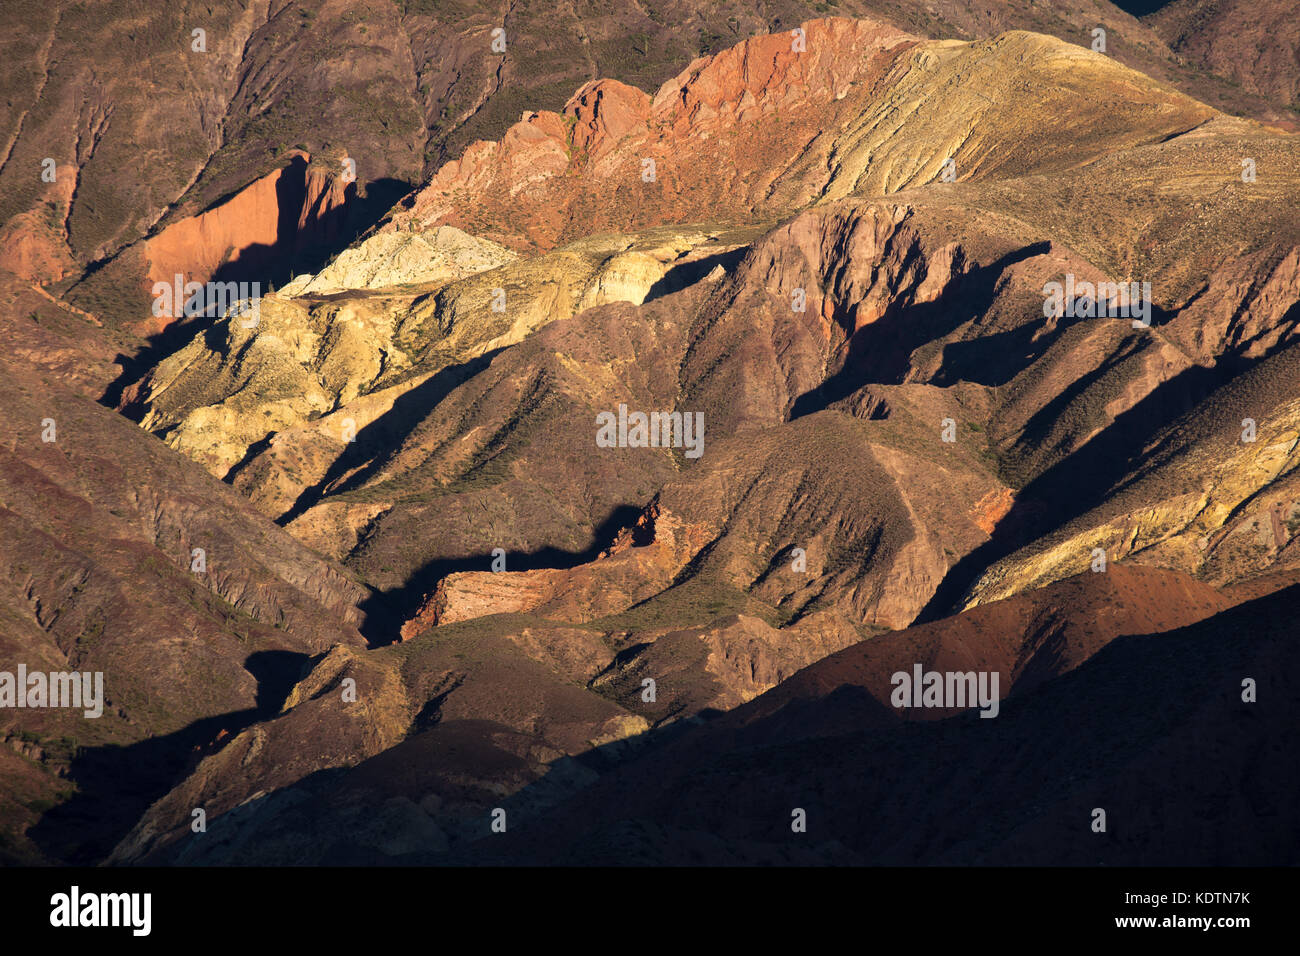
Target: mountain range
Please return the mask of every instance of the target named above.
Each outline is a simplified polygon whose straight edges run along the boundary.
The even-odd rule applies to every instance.
[[[698,3],[218,2],[200,7],[55,0],[6,38],[0,192],[3,446],[0,671],[102,672],[105,710],[0,709],[0,861],[13,864],[1282,864],[1296,860],[1295,613],[1300,590],[1300,20],[1291,4],[1180,0],[1134,15],[1102,0],[1061,7],[1033,0]],[[896,677],[914,672],[998,676],[994,720],[969,701],[900,708]],[[255,310],[157,308],[172,283],[255,287]],[[620,423],[612,448],[598,438],[602,415]]]

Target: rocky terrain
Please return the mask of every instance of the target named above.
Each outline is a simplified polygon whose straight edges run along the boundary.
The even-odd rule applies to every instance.
[[[51,6],[28,32],[8,37],[6,150],[0,158],[0,319],[8,334],[0,401],[12,426],[0,476],[5,576],[0,669],[102,671],[105,714],[0,708],[0,861],[122,864],[619,863],[1294,863],[1294,612],[1300,569],[1300,147],[1294,121],[1296,16],[1273,4],[1241,35],[1231,5],[1178,1],[1138,19],[1101,0],[1076,5],[861,2],[748,9],[732,4],[509,5],[253,3],[160,13],[127,3]],[[996,677],[994,720],[973,703],[900,710],[890,681],[913,667]],[[158,310],[156,286],[256,281],[256,309]],[[102,62],[83,61],[67,38],[92,27],[115,38]],[[1054,309],[1052,287],[1089,291]],[[1106,834],[1088,826],[1095,807],[1111,815]]]
[[[1300,85],[1297,81],[1295,65],[1300,54],[1300,26],[1286,1],[1269,3],[1245,3],[1240,0],[1174,0],[1147,17],[1147,22],[1176,55],[1195,65],[1225,78],[1248,91],[1293,109],[1300,101]]]

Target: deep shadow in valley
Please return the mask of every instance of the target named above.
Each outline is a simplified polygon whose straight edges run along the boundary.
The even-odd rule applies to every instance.
[[[852,680],[770,712],[747,704],[727,713],[711,712],[551,762],[546,773],[512,792],[501,792],[496,780],[526,772],[520,757],[498,743],[519,733],[489,719],[441,719],[434,703],[413,735],[353,768],[319,770],[294,783],[295,799],[253,820],[209,822],[221,839],[198,851],[192,863],[222,863],[224,846],[239,846],[240,863],[257,862],[258,846],[310,847],[314,862],[337,865],[1047,865],[1287,865],[1300,810],[1293,797],[1300,780],[1300,754],[1289,743],[1300,700],[1290,676],[1300,672],[1300,648],[1290,630],[1299,584],[1171,632],[1120,636],[1067,674],[1004,698],[998,718],[985,720],[974,710],[939,720],[909,720]],[[427,794],[436,797],[411,828],[340,826],[356,806],[424,805]],[[175,842],[142,863],[178,862]],[[506,811],[506,832],[489,827],[496,807]],[[1242,699],[1244,678],[1257,682],[1258,699]],[[794,810],[805,813],[806,831],[791,827]],[[1106,811],[1105,830],[1094,829],[1097,808]]]
[[[303,653],[275,650],[252,653],[245,662],[244,667],[257,681],[256,706],[196,721],[174,733],[150,737],[125,746],[110,745],[80,748],[71,761],[69,777],[77,789],[70,799],[46,812],[26,834],[49,858],[64,864],[95,865],[102,862],[150,806],[190,773],[204,756],[218,749],[231,738],[254,723],[272,718],[316,659]]]

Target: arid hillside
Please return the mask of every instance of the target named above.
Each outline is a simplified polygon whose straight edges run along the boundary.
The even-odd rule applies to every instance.
[[[1138,20],[1107,3],[849,1],[824,3],[606,5],[253,2],[161,11],[128,3],[52,4],[6,46],[7,148],[0,160],[0,318],[11,346],[0,359],[0,407],[14,427],[0,451],[2,673],[92,671],[104,676],[103,716],[0,706],[0,862],[148,864],[598,863],[1275,864],[1294,862],[1294,613],[1300,553],[1300,133],[1294,132],[1293,16],[1265,4],[1256,59],[1223,54],[1233,11],[1181,0]],[[900,703],[898,677],[968,673],[981,697]],[[90,30],[106,38],[96,60],[71,39]]]

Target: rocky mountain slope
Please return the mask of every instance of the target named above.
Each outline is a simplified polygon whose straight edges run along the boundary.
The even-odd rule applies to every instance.
[[[1298,769],[1282,732],[1293,716],[1295,642],[1287,637],[1291,592],[1235,606],[1215,590],[1175,572],[1115,568],[851,646],[805,669],[776,688],[723,716],[591,750],[580,758],[555,762],[546,775],[507,794],[485,788],[482,776],[513,738],[447,719],[345,772],[304,776],[271,796],[253,799],[199,838],[183,831],[187,807],[209,801],[215,779],[233,780],[212,757],[181,790],[156,805],[118,853],[119,861],[256,864],[296,859],[337,863],[583,864],[890,863],[1139,864],[1159,860],[1281,862],[1296,818],[1288,790]],[[899,711],[891,707],[891,672],[916,666],[1000,673],[1002,698],[994,721],[949,710]],[[1207,803],[1222,807],[1252,839],[1246,852],[1224,846],[1218,825],[1204,816]],[[1242,678],[1257,674],[1269,701],[1246,705],[1240,697]],[[267,730],[289,744],[292,732],[284,716]],[[490,832],[491,810],[505,811],[506,832]],[[1109,814],[1106,833],[1089,826],[1098,806]],[[806,833],[790,827],[794,810],[806,813]],[[1224,627],[1243,637],[1224,642]]]
[[[540,6],[277,4],[214,9],[202,71],[175,75],[140,107],[123,49],[161,69],[188,13],[120,18],[98,105],[47,107],[91,68],[63,50],[65,31],[105,10],[54,6],[37,76],[8,78],[29,100],[0,169],[3,187],[46,137],[77,139],[77,156],[41,194],[10,190],[0,300],[10,342],[0,400],[15,425],[0,474],[9,581],[3,662],[105,672],[103,723],[57,712],[1,711],[0,851],[6,860],[134,863],[825,862],[1285,862],[1271,849],[1237,853],[1197,824],[1213,805],[1242,845],[1285,849],[1294,766],[1279,758],[1300,530],[1300,140],[1279,122],[1281,61],[1265,57],[1236,117],[1222,83],[1190,75],[1149,20],[1092,1],[1068,15],[1009,0],[976,14],[962,4],[859,4],[880,18],[806,17],[798,5],[573,9],[539,39]],[[959,706],[910,713],[891,704],[890,675],[916,666],[1000,676],[996,721]],[[157,315],[149,291],[174,276],[264,283],[256,314]],[[158,114],[202,89],[204,105],[184,161],[152,138]],[[119,186],[101,170],[130,134],[170,175]],[[973,798],[945,796],[935,774],[993,768]],[[1125,820],[1104,844],[1087,826],[1097,805]],[[1088,49],[1088,18],[1115,25],[1107,53]],[[512,820],[506,837],[487,830],[497,808]],[[500,19],[508,52],[485,57]],[[1259,681],[1259,704],[1241,699],[1242,679]],[[813,821],[792,843],[791,809]]]
[[[786,35],[748,41],[665,84],[639,128],[617,111],[635,91],[581,89],[562,115],[525,119],[498,145],[448,165],[354,252],[360,258],[384,238],[443,230],[453,181],[467,182],[453,217],[523,252],[516,260],[459,280],[325,298],[279,294],[263,306],[265,327],[221,323],[153,371],[136,396],[147,427],[243,489],[303,540],[351,566],[406,610],[450,572],[487,571],[494,547],[535,568],[495,579],[485,603],[471,578],[446,578],[418,620],[543,608],[578,621],[620,612],[678,584],[682,572],[755,596],[786,617],[843,600],[853,621],[894,628],[955,603],[977,549],[986,565],[1071,519],[1059,507],[1102,498],[1185,402],[1197,403],[1240,370],[1267,358],[1282,391],[1293,367],[1296,240],[1294,139],[1210,111],[1085,50],[1022,33],[974,44],[924,44],[862,21],[826,20],[805,26],[811,53],[793,53]],[[699,462],[653,448],[613,469],[590,437],[596,414],[619,406],[700,411],[720,439]],[[1150,329],[1125,320],[1043,317],[1043,285],[1068,273],[1092,281],[1151,278]],[[827,489],[842,480],[847,499],[807,502],[807,524],[778,496],[706,518],[699,503],[727,501],[707,479],[757,467],[750,482]],[[652,508],[642,519],[656,552],[565,571],[554,558],[595,553],[609,545],[621,510]],[[776,573],[796,546],[844,579],[844,595],[821,577],[810,592]],[[557,142],[535,131],[573,116],[579,163],[542,177]],[[721,191],[684,144],[730,151],[736,188]],[[938,90],[955,87],[987,122],[950,133]],[[981,58],[1016,62],[985,85],[1013,108],[992,111],[969,83]],[[1231,414],[1272,421],[1264,404],[1235,400],[1204,439],[1235,437]],[[1218,518],[1289,471],[1281,463],[1247,482]],[[746,158],[762,154],[781,175],[743,187]],[[957,524],[941,515],[954,483],[973,506]],[[1205,235],[1186,231],[1188,204],[1225,225]],[[621,231],[552,247],[579,223]],[[1243,152],[1269,172],[1250,184],[1235,178]],[[789,450],[809,441],[810,478],[799,479]],[[1241,471],[1276,441],[1266,436],[1228,466]],[[636,157],[660,149],[653,183],[642,182]],[[1074,544],[1065,574],[1087,565],[1093,545]],[[762,542],[738,534],[744,524],[781,530]],[[694,218],[709,210],[720,219],[699,225],[637,225]],[[655,533],[670,523],[685,530],[660,550]],[[891,511],[879,494],[892,481],[904,492]],[[1058,127],[1047,146],[1029,145],[1049,121]],[[577,211],[599,193],[604,220]],[[640,382],[620,354],[658,373]],[[826,101],[852,119],[825,123]],[[961,438],[943,442],[942,423],[950,417]],[[846,61],[830,55],[847,44],[863,50]],[[735,221],[785,222],[745,232]],[[943,182],[944,159],[954,160],[957,182]],[[868,565],[839,566],[848,553],[867,556]],[[864,473],[863,447],[884,471]],[[625,182],[610,191],[609,169],[623,169]],[[1107,449],[1112,461],[1080,470]]]
[[[0,287],[6,336],[15,346],[1,359],[0,406],[14,427],[0,452],[4,635],[0,642],[0,669],[12,675],[20,664],[30,672],[88,672],[102,674],[101,716],[86,718],[79,710],[0,710],[3,772],[0,802],[5,860],[98,862],[141,813],[207,745],[272,712],[305,663],[335,647],[364,648],[357,605],[367,592],[361,583],[250,510],[240,496],[93,399],[99,391],[96,328],[19,282]]]
[[[1229,79],[1243,88],[1293,110],[1300,102],[1300,77],[1297,73],[1297,64],[1300,60],[1300,27],[1293,6],[1284,0],[1270,3],[1245,3],[1240,0],[1174,0],[1144,19],[1175,53],[1204,69]]]
[[[31,279],[75,281],[87,266],[126,257],[106,274],[97,268],[76,286],[78,301],[130,326],[139,318],[142,283],[152,261],[131,248],[172,228],[166,246],[184,272],[206,273],[228,250],[179,241],[206,215],[216,234],[245,222],[230,257],[248,271],[266,268],[264,235],[277,238],[273,273],[318,258],[313,248],[356,230],[475,141],[497,139],[524,111],[557,110],[582,83],[608,77],[650,94],[695,57],[719,53],[752,36],[788,31],[819,12],[868,17],[919,37],[976,39],[1024,28],[1091,48],[1102,29],[1107,55],[1231,112],[1287,123],[1297,77],[1285,2],[1271,5],[1268,16],[1244,18],[1269,53],[1260,57],[1234,56],[1223,31],[1240,20],[1218,5],[1176,3],[1151,23],[1137,20],[1105,0],[1085,0],[1066,9],[1027,0],[1001,0],[974,8],[959,0],[920,5],[890,0],[843,0],[833,5],[777,0],[758,7],[729,0],[550,4],[526,0],[496,8],[420,0],[355,4],[334,0],[257,0],[162,10],[134,0],[80,4],[58,1],[33,12],[13,0],[11,21],[28,25],[5,38],[0,85],[9,104],[0,131],[0,232],[5,239],[1,265]],[[296,154],[313,158],[306,186],[295,171],[276,202],[263,194]],[[302,237],[276,233],[277,222],[305,218]],[[143,164],[152,171],[148,178],[119,175]],[[91,56],[79,37],[100,37]],[[353,201],[340,206],[351,177]]]

